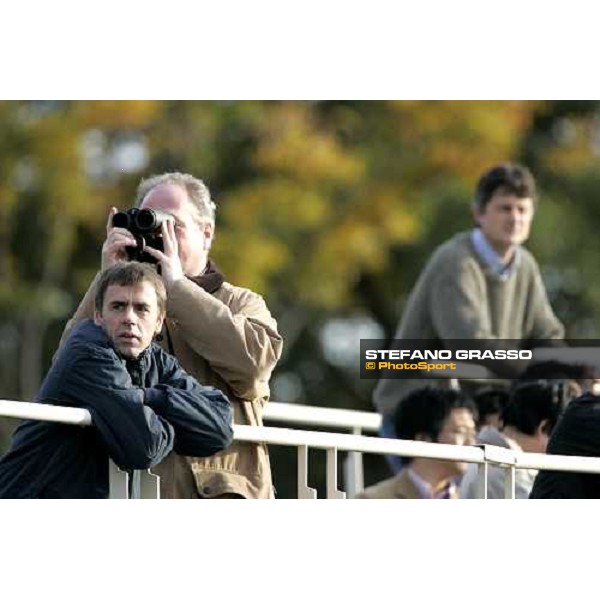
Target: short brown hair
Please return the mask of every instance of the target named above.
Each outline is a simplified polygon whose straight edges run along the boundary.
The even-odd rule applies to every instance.
[[[532,174],[527,167],[514,163],[504,163],[493,166],[484,173],[479,180],[476,188],[474,201],[479,210],[484,211],[495,192],[500,190],[504,193],[515,195],[519,198],[531,198],[534,203],[537,201],[537,196],[535,180]]]
[[[164,315],[166,311],[167,294],[163,281],[154,268],[148,264],[132,261],[131,262],[119,263],[108,268],[102,273],[97,283],[95,295],[95,309],[101,312],[106,292],[110,285],[133,286],[141,283],[145,281],[149,282],[154,288],[156,293],[159,313]]]

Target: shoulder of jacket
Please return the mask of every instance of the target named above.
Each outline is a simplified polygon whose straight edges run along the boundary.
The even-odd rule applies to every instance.
[[[426,271],[437,277],[441,275],[448,276],[455,276],[461,273],[483,273],[481,266],[477,259],[470,241],[470,232],[462,232],[457,234],[439,246],[435,249],[425,268]]]
[[[375,499],[394,498],[398,497],[398,488],[402,486],[402,482],[403,476],[400,474],[379,482],[367,488],[363,492],[363,497],[366,498]],[[403,494],[399,495],[403,497]]]
[[[227,303],[233,302],[246,303],[255,301],[264,302],[264,300],[261,295],[254,292],[246,288],[240,287],[227,282],[224,282],[220,288],[213,294],[218,298]]]
[[[90,355],[94,353],[111,354],[115,354],[114,350],[110,343],[106,334],[101,327],[97,326],[92,320],[87,319],[77,324],[71,333],[64,346],[65,354],[83,356]]]
[[[523,246],[520,246],[521,258],[523,267],[527,268],[529,270],[533,270],[538,271],[539,267],[537,261],[533,255],[528,249]]]

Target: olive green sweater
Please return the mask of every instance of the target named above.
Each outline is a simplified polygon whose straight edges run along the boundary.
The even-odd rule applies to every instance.
[[[476,252],[471,240],[471,231],[460,233],[438,247],[422,272],[410,296],[395,335],[396,339],[460,340],[470,339],[491,340],[549,340],[562,338],[565,330],[550,306],[537,263],[531,253],[520,247],[521,258],[513,271],[505,280],[488,268]],[[381,379],[375,389],[374,401],[380,412],[391,415],[403,395],[424,381]]]

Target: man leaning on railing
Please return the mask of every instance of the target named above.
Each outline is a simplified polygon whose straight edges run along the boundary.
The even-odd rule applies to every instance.
[[[231,405],[226,396],[214,388],[202,386],[182,369],[177,361],[151,340],[161,330],[166,308],[166,292],[162,280],[150,266],[135,262],[113,266],[102,273],[96,289],[94,321],[87,319],[76,326],[59,352],[38,393],[37,402],[85,408],[91,413],[93,427],[80,428],[70,425],[27,420],[16,429],[9,452],[0,460],[0,498],[107,498],[109,488],[109,457],[123,470],[145,469],[155,466],[172,451],[189,456],[209,456],[229,446],[233,438]]]

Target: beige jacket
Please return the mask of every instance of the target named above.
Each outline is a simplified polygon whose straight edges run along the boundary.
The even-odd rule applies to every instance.
[[[202,384],[215,386],[227,395],[234,409],[234,423],[262,426],[262,408],[269,398],[269,378],[282,352],[282,339],[277,330],[277,323],[270,313],[262,297],[246,289],[225,283],[212,295],[188,278],[173,283],[168,293],[167,317],[161,343],[162,347],[176,356],[182,367]],[[189,458],[172,453],[153,470],[161,479],[161,498],[214,498],[220,496],[241,496],[247,498],[273,498],[273,490],[267,446],[261,443],[234,442],[228,449],[209,458]],[[75,323],[93,316],[94,293],[97,276],[91,285],[72,319],[68,323],[61,339],[62,343]]]
[[[354,497],[356,499],[422,499],[419,491],[411,479],[408,474],[408,470],[405,467],[400,473],[391,478],[384,480],[365,489]],[[450,499],[458,499],[458,494],[453,485],[451,490]]]

